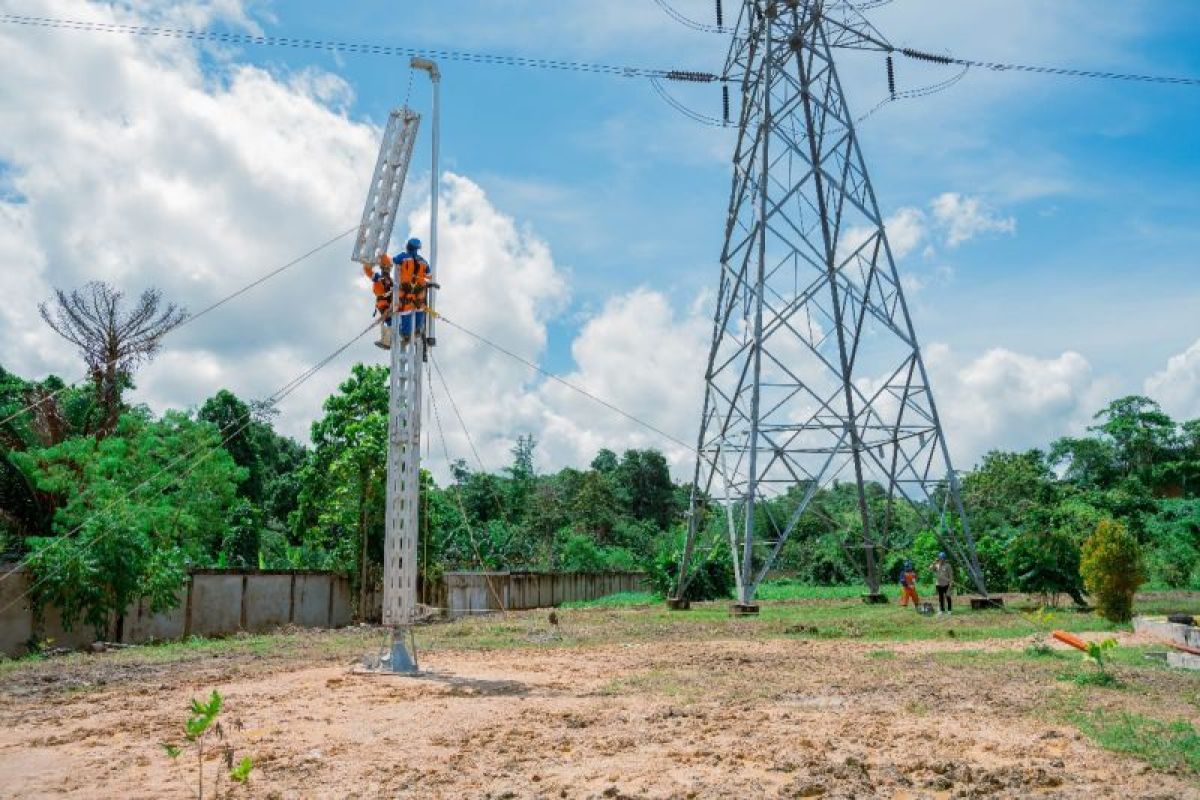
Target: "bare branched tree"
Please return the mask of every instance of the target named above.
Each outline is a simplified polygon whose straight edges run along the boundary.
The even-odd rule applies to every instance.
[[[95,434],[105,436],[114,429],[121,410],[121,393],[130,384],[135,369],[152,359],[159,349],[161,337],[188,317],[186,310],[168,302],[164,305],[161,291],[153,288],[143,291],[134,308],[127,312],[123,309],[124,293],[103,282],[90,282],[68,293],[56,289],[54,300],[39,304],[40,315],[54,331],[76,346],[84,360],[95,389],[99,414]]]

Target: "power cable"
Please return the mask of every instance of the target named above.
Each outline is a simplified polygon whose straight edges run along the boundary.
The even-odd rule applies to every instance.
[[[276,276],[300,263],[349,235],[358,229],[356,225],[284,264],[262,275],[246,285],[195,313],[187,316],[163,332],[160,338],[193,322]],[[88,378],[88,373],[73,382],[66,384],[20,409],[0,419],[0,427],[53,399],[62,393]],[[100,366],[107,367],[116,363],[120,359],[114,359]]]
[[[530,368],[605,407],[633,422],[684,448],[691,453],[696,453],[695,447],[662,430],[654,425],[635,416],[587,390],[574,384],[547,370],[539,365],[468,329],[439,313],[438,318],[445,323],[484,344],[524,364]]]
[[[248,427],[255,421],[254,415],[247,415],[245,421],[225,436],[217,447],[202,445],[173,459],[153,474],[90,515],[89,519],[105,514],[178,464],[191,458],[207,447],[208,451],[157,490],[160,494],[189,474]],[[353,338],[282,386],[264,401],[265,406],[274,407],[379,324],[373,322]],[[60,572],[54,571],[37,580],[16,598],[0,609],[0,614],[27,597],[40,586]],[[55,538],[54,542],[47,546],[47,550],[60,545],[81,530],[89,520],[85,520],[69,531]],[[95,546],[108,534],[102,533],[86,545],[88,549]],[[17,573],[15,569],[0,577],[0,584]],[[18,566],[27,566],[30,560],[28,555]]]
[[[512,56],[440,49],[429,49],[334,40],[306,39],[282,36],[264,36],[241,33],[101,22],[74,19],[5,14],[0,16],[0,23],[81,31],[125,34],[217,42],[226,44],[288,47],[346,53],[410,58],[416,56],[432,57],[441,60],[490,65],[522,67],[549,70],[582,72],[632,78],[655,77],[668,80],[709,82],[717,79],[716,75],[705,72],[657,69],[618,65],[559,60],[535,57]]]
[[[506,605],[501,598],[492,581],[480,550],[463,501],[461,487],[453,492],[458,505],[463,528],[467,533],[477,564],[484,575],[485,582],[501,612],[507,617],[508,610]],[[444,430],[441,422],[435,395],[431,390],[430,394],[431,408],[447,464],[452,463]]]
[[[1083,78],[1193,86],[1200,87],[1200,78],[1123,73],[1094,70],[1035,65],[980,61],[930,53],[910,48],[894,50],[912,59],[940,64],[978,67],[994,71],[1009,71]]]
[[[666,0],[653,0],[673,20],[686,27],[701,32],[723,34],[730,31],[721,24],[713,25],[699,22],[688,17],[677,10]],[[718,18],[721,19],[720,0],[717,0]]]

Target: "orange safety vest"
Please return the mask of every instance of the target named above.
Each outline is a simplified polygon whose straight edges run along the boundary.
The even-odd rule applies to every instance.
[[[427,292],[430,279],[430,268],[425,259],[418,255],[414,256],[405,254],[399,262],[399,309],[401,313],[417,310],[425,310],[427,306]]]
[[[375,298],[376,313],[385,318],[390,315],[390,309],[393,285],[391,277],[387,272],[382,270],[376,271],[368,264],[363,263],[363,270],[368,279],[372,280],[372,288]]]

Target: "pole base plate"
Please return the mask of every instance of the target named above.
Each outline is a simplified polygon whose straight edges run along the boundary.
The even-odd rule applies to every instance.
[[[881,593],[866,593],[862,595],[862,600],[865,604],[874,605],[884,605],[889,603],[887,596]]]
[[[760,610],[759,605],[755,604],[734,603],[730,607],[730,613],[734,616],[755,616],[759,614]]]
[[[671,610],[682,611],[690,610],[690,600],[683,598],[669,598],[667,601],[668,608]]]
[[[997,597],[970,597],[970,605],[972,610],[1000,609],[1004,607],[1004,603],[1003,598]]]

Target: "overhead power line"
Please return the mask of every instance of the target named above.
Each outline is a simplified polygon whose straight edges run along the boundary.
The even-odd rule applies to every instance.
[[[410,58],[416,56],[480,64],[602,74],[633,78],[655,78],[678,81],[715,81],[719,76],[706,72],[645,68],[641,67],[439,49],[432,49],[324,39],[311,39],[281,36],[263,36],[244,33],[102,22],[72,19],[5,14],[0,16],[0,23],[91,32],[111,33],[217,42],[227,44],[284,47],[344,53]]]
[[[1200,86],[1200,77],[1180,77],[1117,72],[1034,65],[981,61],[936,54],[909,48],[902,48],[895,51],[913,59],[940,64],[982,68],[994,71],[1010,71],[1071,77],[1177,85]]]

